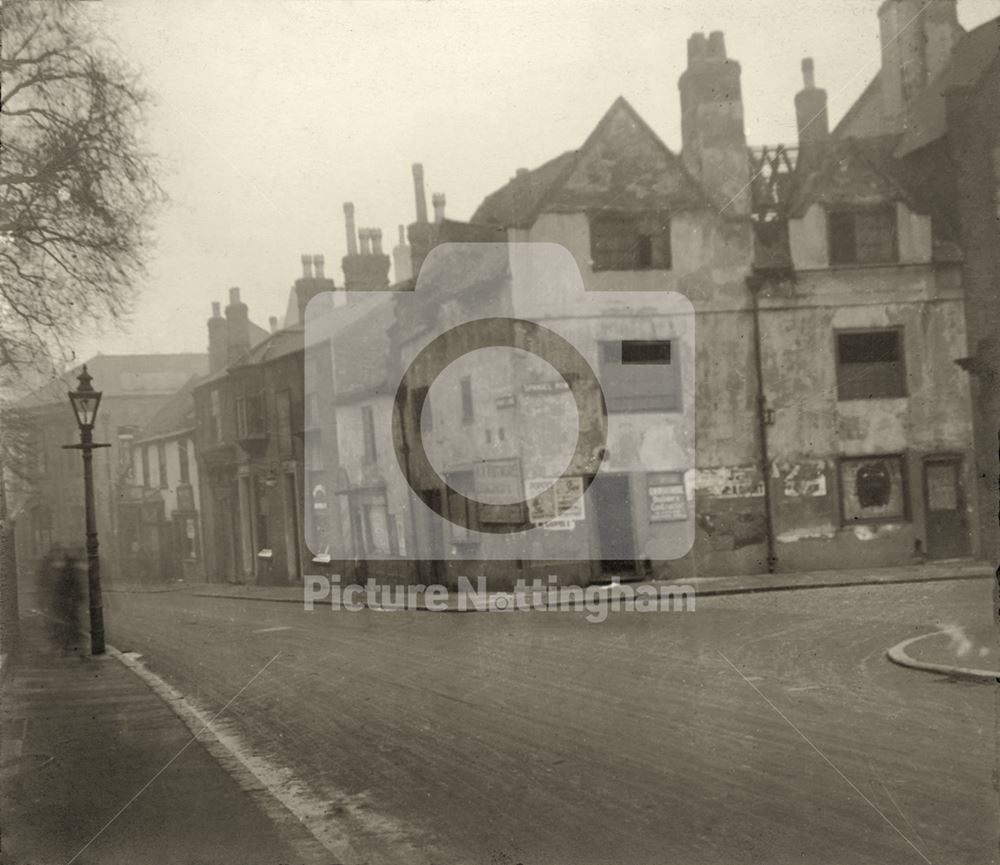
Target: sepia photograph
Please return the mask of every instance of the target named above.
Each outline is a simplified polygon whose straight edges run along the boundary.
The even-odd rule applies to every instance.
[[[1000,0],[0,0],[0,865],[987,865],[1000,854]]]

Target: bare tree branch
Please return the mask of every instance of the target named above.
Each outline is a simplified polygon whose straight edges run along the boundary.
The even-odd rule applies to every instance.
[[[129,309],[145,262],[152,216],[164,197],[154,178],[153,159],[140,142],[147,96],[133,72],[118,59],[113,47],[92,32],[77,4],[62,0],[4,0],[0,9],[0,213],[0,394],[16,374],[30,368],[50,369],[59,361],[68,341],[91,322],[123,316]]]

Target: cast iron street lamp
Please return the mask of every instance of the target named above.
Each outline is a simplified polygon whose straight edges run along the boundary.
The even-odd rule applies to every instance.
[[[88,562],[88,586],[91,651],[93,655],[102,655],[105,649],[102,600],[100,578],[100,569],[94,499],[92,460],[92,452],[95,448],[110,447],[110,443],[93,443],[93,429],[102,393],[94,390],[91,384],[92,379],[85,364],[78,378],[78,389],[68,393],[80,431],[80,444],[63,446],[70,449],[81,449],[84,469],[86,534],[86,546]]]

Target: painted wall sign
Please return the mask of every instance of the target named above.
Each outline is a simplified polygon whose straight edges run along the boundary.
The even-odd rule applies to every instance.
[[[499,504],[505,504],[519,501],[521,496],[521,474],[519,457],[490,460],[482,460],[474,464],[473,469],[475,496],[480,501]]]
[[[536,382],[531,382],[524,384],[522,389],[524,394],[529,395],[542,395],[563,392],[569,390],[569,385],[564,379],[559,380]]]

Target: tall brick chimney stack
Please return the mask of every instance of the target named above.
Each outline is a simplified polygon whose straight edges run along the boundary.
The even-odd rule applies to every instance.
[[[439,223],[443,222],[445,218],[446,197],[444,193],[434,193],[432,196],[432,204],[434,211],[434,222]]]
[[[957,19],[957,0],[885,0],[878,10],[882,56],[880,77],[883,113],[885,120],[902,128],[908,103],[945,69],[951,57],[955,45],[964,32]]]
[[[423,165],[415,162],[412,167],[414,185],[416,212],[416,221],[408,226],[407,232],[410,249],[411,272],[412,278],[418,278],[422,263],[432,247],[435,234],[435,225],[428,222],[426,198],[424,183]]]
[[[227,365],[232,365],[251,348],[248,309],[247,305],[240,300],[240,288],[234,287],[229,289],[229,303],[225,309],[227,344]]]
[[[409,280],[412,276],[412,270],[411,251],[406,242],[405,226],[399,224],[398,229],[398,243],[393,249],[392,254],[395,280],[397,283]]]
[[[750,199],[748,186],[750,173],[745,132],[740,80],[741,72],[740,63],[727,58],[723,33],[715,30],[707,38],[701,33],[695,33],[688,39],[688,65],[679,80],[682,122],[682,157],[688,169],[701,183],[711,200],[731,214],[749,213]]]
[[[802,60],[802,68],[804,87],[794,97],[799,140],[800,144],[823,140],[829,137],[829,126],[827,110],[827,90],[815,86],[813,58],[807,57]]]
[[[423,167],[421,163],[415,163],[412,167],[412,173],[414,185],[416,212],[416,219],[418,223],[427,223],[427,212],[426,195],[424,185],[424,180]]]
[[[293,288],[297,318],[296,324],[304,323],[306,308],[310,300],[319,293],[325,291],[333,291],[335,287],[334,280],[325,276],[325,257],[321,253],[312,255],[302,255],[303,275],[295,283]],[[293,323],[287,321],[285,325]]]
[[[360,252],[349,253],[341,260],[345,279],[345,291],[373,291],[386,290],[389,286],[388,276],[391,263],[390,257],[382,251],[382,231],[377,228],[358,228],[357,233],[360,244]]]
[[[354,205],[350,202],[344,202],[343,207],[345,218],[345,224],[347,244],[347,255],[356,255],[358,252],[354,212]]]
[[[221,314],[221,304],[217,302],[211,302],[212,316],[207,322],[208,330],[208,349],[210,374],[220,371],[226,367],[228,358],[227,339],[227,328],[226,321]]]

